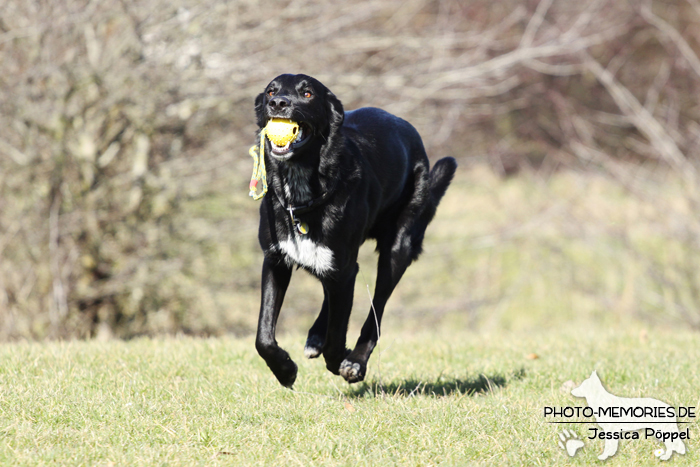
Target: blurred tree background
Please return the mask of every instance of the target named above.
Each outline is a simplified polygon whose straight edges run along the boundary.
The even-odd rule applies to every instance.
[[[180,332],[199,335],[252,332],[257,318],[261,256],[256,243],[257,205],[246,196],[252,164],[246,150],[254,142],[253,99],[274,76],[286,72],[311,74],[329,86],[348,109],[369,105],[383,108],[412,122],[423,136],[431,158],[453,155],[461,162],[459,174],[431,230],[424,259],[410,270],[390,306],[398,317],[428,316],[431,323],[457,316],[471,326],[518,326],[532,309],[540,325],[556,315],[621,320],[636,318],[700,327],[700,235],[697,164],[700,159],[700,0],[527,0],[358,0],[322,2],[314,0],[5,0],[0,15],[0,340],[23,338],[120,337]],[[307,325],[320,305],[320,286],[301,278],[289,294],[284,315]],[[367,308],[360,295],[373,278],[371,262],[358,280],[357,306]]]

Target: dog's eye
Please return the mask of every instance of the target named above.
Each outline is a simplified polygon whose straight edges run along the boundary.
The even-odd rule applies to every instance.
[[[313,95],[311,91],[305,91],[303,94],[305,98],[311,98]]]
[[[272,97],[274,95],[274,91],[272,90],[271,90],[267,92],[268,96]]]

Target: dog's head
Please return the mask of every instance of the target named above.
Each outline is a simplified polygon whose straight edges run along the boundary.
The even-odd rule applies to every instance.
[[[577,387],[571,390],[571,394],[576,397],[580,397],[584,398],[599,393],[602,388],[602,384],[598,376],[596,371],[594,370],[591,374],[589,378],[585,380]]]
[[[275,78],[268,84],[263,93],[259,94],[255,100],[255,111],[258,126],[262,129],[266,126],[270,119],[278,118],[291,120],[299,125],[299,131],[295,140],[283,146],[278,146],[272,143],[267,138],[265,143],[270,155],[279,161],[285,161],[301,155],[314,146],[318,148],[323,145],[330,144],[344,120],[344,111],[341,103],[330,90],[317,80],[309,76],[301,74],[284,74]]]

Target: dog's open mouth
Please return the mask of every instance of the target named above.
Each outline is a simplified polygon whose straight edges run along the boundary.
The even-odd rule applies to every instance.
[[[280,159],[287,159],[295,149],[299,149],[308,142],[312,135],[312,130],[310,126],[304,122],[299,122],[299,130],[295,138],[284,145],[280,146],[275,143],[269,138],[272,155]]]

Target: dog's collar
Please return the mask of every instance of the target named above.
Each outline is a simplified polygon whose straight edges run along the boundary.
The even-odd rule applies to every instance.
[[[291,203],[287,203],[287,209],[290,210],[296,214],[303,214],[309,212],[318,207],[324,204],[327,200],[333,193],[337,185],[337,179],[336,182],[329,190],[325,192],[320,196],[311,200],[304,204],[296,206],[291,205]],[[282,202],[281,198],[279,202]]]
[[[295,216],[307,213],[323,205],[336,190],[338,183],[338,178],[336,178],[332,186],[320,196],[315,198],[304,204],[295,206],[290,203],[286,203],[278,193],[277,190],[272,189],[278,200],[287,212],[288,211],[293,224],[299,232],[304,235],[308,233],[308,225],[304,222],[302,222]]]

